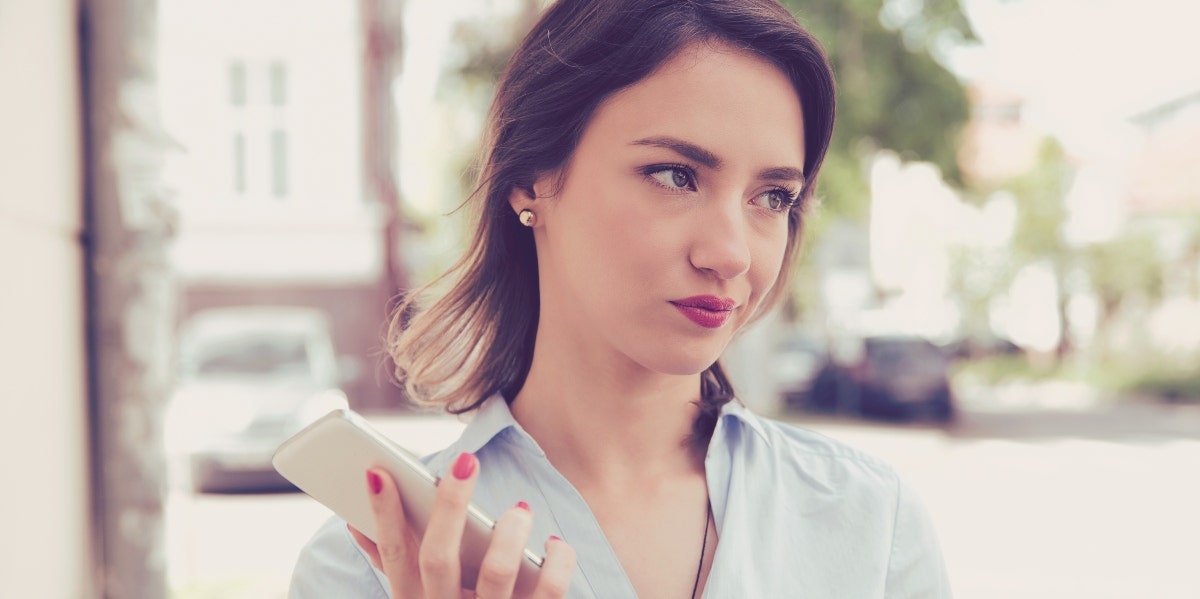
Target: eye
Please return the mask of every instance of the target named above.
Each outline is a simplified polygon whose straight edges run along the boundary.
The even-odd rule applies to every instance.
[[[644,172],[647,176],[651,178],[658,184],[672,190],[695,190],[695,178],[691,170],[682,166],[661,165],[648,167]]]
[[[797,192],[784,188],[778,187],[769,190],[755,197],[752,201],[754,204],[773,212],[786,212],[797,204],[799,200]]]

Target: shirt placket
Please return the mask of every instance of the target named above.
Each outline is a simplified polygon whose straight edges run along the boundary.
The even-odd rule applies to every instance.
[[[544,499],[559,535],[567,543],[578,549],[577,574],[583,578],[589,598],[635,598],[636,593],[619,560],[586,502],[570,482],[558,472],[532,440],[528,438],[528,443],[520,443],[527,459],[523,465],[526,470],[527,479],[532,481]]]

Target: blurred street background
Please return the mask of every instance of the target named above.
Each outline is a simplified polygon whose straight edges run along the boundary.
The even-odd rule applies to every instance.
[[[928,426],[886,426],[806,418],[799,423],[890,460],[918,490],[936,522],[956,596],[975,599],[1008,599],[1014,597],[1105,599],[1188,599],[1200,596],[1200,579],[1193,564],[1200,546],[1200,518],[1195,515],[1200,488],[1189,474],[1200,470],[1200,410],[1158,410],[1136,405],[1112,414],[1087,410],[1067,413],[1029,406],[1013,411],[971,413],[968,423],[950,433]],[[194,494],[186,487],[175,487],[168,496],[168,563],[175,597],[283,598],[297,552],[314,530],[330,516],[329,511],[300,493]],[[373,419],[394,438],[421,448],[440,448],[454,438],[461,425],[451,420],[429,421],[393,416]]]
[[[464,423],[411,409],[391,378],[384,342],[393,299],[443,271],[458,258],[468,232],[456,208],[471,193],[484,117],[503,62],[543,9],[543,0],[52,0],[0,0],[0,281],[0,365],[12,397],[0,404],[0,471],[9,480],[0,508],[13,522],[0,546],[0,597],[283,598],[296,553],[329,512],[273,475],[268,458],[281,441],[331,408],[354,407],[413,451],[435,451],[454,439]],[[1200,327],[1200,38],[1194,35],[1200,4],[1175,0],[784,0],[830,54],[839,85],[839,122],[818,187],[820,205],[806,221],[804,256],[780,310],[738,338],[723,358],[742,400],[755,410],[844,440],[894,464],[922,494],[938,529],[957,597],[1200,598]]]

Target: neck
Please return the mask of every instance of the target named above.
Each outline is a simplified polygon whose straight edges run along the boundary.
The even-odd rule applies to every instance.
[[[632,481],[666,481],[703,472],[703,457],[695,454],[687,444],[698,409],[700,375],[667,375],[648,371],[625,356],[597,355],[585,344],[556,341],[543,336],[540,327],[531,368],[522,389],[512,403],[514,418],[534,437],[557,469],[578,486],[585,481],[603,486],[624,485]]]

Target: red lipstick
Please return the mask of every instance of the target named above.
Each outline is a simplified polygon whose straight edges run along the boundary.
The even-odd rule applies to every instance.
[[[737,302],[728,298],[722,298],[710,295],[703,295],[670,301],[682,314],[698,325],[707,328],[713,329],[721,327],[728,319]]]

